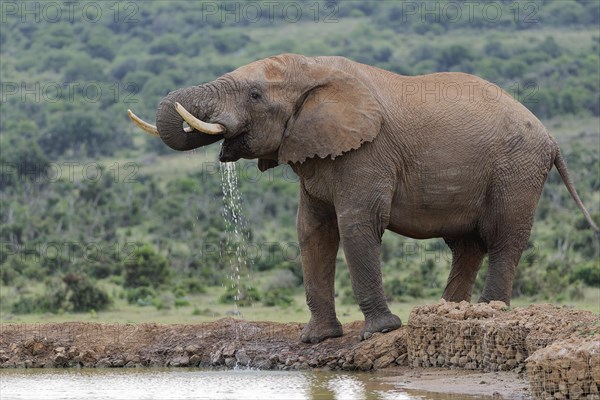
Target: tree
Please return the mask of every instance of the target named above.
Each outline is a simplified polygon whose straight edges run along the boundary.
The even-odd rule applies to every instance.
[[[146,286],[157,288],[162,285],[168,283],[170,279],[170,273],[168,260],[163,256],[155,251],[151,245],[147,244],[143,244],[135,250],[133,260],[129,261],[125,260],[125,277],[124,286],[131,288]]]
[[[73,311],[78,312],[86,312],[92,310],[98,311],[107,309],[111,303],[111,299],[107,293],[93,284],[84,274],[70,273],[63,277],[63,281],[66,285],[69,293],[68,300],[71,304]]]

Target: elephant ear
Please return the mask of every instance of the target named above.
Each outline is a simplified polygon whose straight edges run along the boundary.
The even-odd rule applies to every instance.
[[[324,158],[329,157],[334,158],[354,149],[358,149],[363,143],[372,141],[379,132],[382,121],[379,104],[366,86],[353,76],[339,69],[317,64],[302,64],[298,77],[309,84],[296,103],[294,113],[288,122],[281,144],[278,157],[280,163],[302,163],[308,158],[316,157]]]

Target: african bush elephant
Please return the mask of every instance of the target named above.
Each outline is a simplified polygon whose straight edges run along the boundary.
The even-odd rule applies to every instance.
[[[314,343],[344,334],[334,308],[334,277],[336,256],[340,239],[349,267],[354,294],[366,320],[359,338],[366,339],[374,332],[385,332],[401,327],[401,320],[389,310],[384,295],[380,265],[380,242],[385,229],[416,239],[443,237],[453,253],[451,271],[442,297],[449,301],[469,300],[483,256],[489,253],[489,268],[480,302],[498,300],[509,303],[515,268],[529,237],[537,202],[550,169],[556,166],[568,190],[592,227],[599,231],[577,195],[556,142],[533,114],[494,84],[464,73],[439,73],[412,77],[399,75],[340,57],[311,57],[284,54],[248,64],[211,82],[170,92],[157,109],[156,126],[144,122],[130,112],[130,117],[143,129],[158,136],[175,150],[189,150],[223,140],[219,160],[257,159],[261,170],[288,163],[300,178],[300,193],[297,224],[307,302],[312,317],[301,333],[301,341]]]

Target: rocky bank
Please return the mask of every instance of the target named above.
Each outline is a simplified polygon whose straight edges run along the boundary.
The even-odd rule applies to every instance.
[[[253,322],[230,318],[207,323],[191,325],[132,324],[107,324],[80,322],[53,324],[0,324],[0,368],[82,367],[219,367],[223,368],[250,367],[262,369],[295,370],[317,368],[325,370],[366,371],[398,366],[411,367],[438,367],[467,370],[528,372],[532,393],[535,398],[554,399],[599,399],[600,377],[600,317],[594,313],[545,304],[509,310],[504,303],[494,302],[488,304],[450,303],[442,300],[438,303],[413,309],[407,324],[400,329],[384,334],[376,334],[361,343],[357,338],[363,322],[344,324],[345,336],[314,344],[305,344],[298,341],[302,324],[292,323]]]

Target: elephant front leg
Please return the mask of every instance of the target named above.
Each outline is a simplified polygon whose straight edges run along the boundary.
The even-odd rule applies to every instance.
[[[309,200],[307,195],[301,193],[297,222],[298,234],[301,250],[303,275],[307,304],[311,312],[310,322],[302,329],[301,340],[306,343],[318,343],[327,338],[343,336],[342,326],[336,316],[334,298],[335,263],[339,244],[339,234],[334,211],[324,204]]]
[[[372,221],[361,221],[353,216],[349,218],[342,218],[338,221],[343,247],[350,272],[353,291],[360,308],[365,317],[365,325],[359,336],[360,341],[366,339],[376,332],[387,332],[399,328],[402,324],[400,318],[389,311],[384,294],[380,264],[380,255],[381,239],[384,227],[376,227],[377,223]]]

